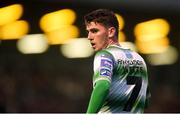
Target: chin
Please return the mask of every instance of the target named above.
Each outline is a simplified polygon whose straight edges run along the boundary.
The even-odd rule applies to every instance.
[[[99,49],[97,48],[93,50],[96,51],[96,52],[101,50],[103,49]]]
[[[94,49],[95,52],[100,50],[98,50],[98,49]]]

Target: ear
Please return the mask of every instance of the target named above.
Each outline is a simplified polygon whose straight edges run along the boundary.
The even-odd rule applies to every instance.
[[[110,38],[115,36],[116,29],[114,27],[110,27],[109,29],[108,27],[108,37],[110,37]]]

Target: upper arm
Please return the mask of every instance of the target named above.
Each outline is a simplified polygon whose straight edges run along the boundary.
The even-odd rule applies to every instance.
[[[94,61],[94,74],[93,81],[94,85],[97,81],[101,80],[105,80],[109,82],[110,83],[111,83],[112,75],[113,75],[114,61],[112,54],[111,54],[108,52],[103,50],[103,51],[98,52],[95,56]]]

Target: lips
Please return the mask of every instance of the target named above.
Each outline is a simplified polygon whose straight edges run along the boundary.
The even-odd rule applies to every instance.
[[[91,42],[92,48],[96,49],[95,48],[95,43]]]

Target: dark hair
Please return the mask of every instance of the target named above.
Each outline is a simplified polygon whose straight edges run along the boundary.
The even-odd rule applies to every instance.
[[[107,27],[115,27],[116,31],[116,36],[118,36],[119,26],[119,24],[117,18],[114,13],[114,12],[111,11],[107,9],[100,9],[93,11],[84,16],[85,23],[86,25],[90,23],[91,22],[100,23]]]

